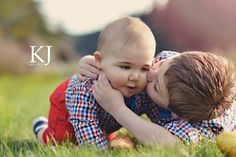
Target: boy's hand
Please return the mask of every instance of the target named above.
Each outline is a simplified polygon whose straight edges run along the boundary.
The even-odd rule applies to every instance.
[[[86,77],[89,77],[95,79],[97,78],[100,70],[99,71],[99,67],[97,67],[94,56],[88,55],[83,57],[82,57],[79,62],[78,66],[78,70],[76,74],[79,80],[81,81],[85,81]]]
[[[99,74],[99,75],[98,79],[94,86],[93,91],[93,95],[99,104],[108,112],[112,114],[114,112],[120,107],[124,106],[125,105],[124,100],[122,95],[119,91],[112,88],[111,85],[108,80],[106,76],[102,70]]]

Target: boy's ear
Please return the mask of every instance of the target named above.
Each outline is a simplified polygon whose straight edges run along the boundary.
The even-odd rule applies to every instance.
[[[97,51],[95,51],[94,54],[95,60],[97,63],[101,63],[102,57],[102,56],[101,52]]]

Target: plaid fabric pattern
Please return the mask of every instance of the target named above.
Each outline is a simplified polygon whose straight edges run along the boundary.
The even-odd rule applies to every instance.
[[[74,128],[76,137],[79,145],[90,145],[94,144],[98,147],[102,149],[108,147],[109,144],[106,137],[106,134],[109,134],[121,128],[122,126],[108,113],[98,104],[92,94],[93,86],[96,80],[91,79],[87,79],[87,80],[83,82],[79,82],[76,76],[73,76],[70,81],[66,93],[66,106],[69,113],[69,119]],[[150,98],[146,94],[145,92],[142,92],[137,95],[130,101],[127,100],[126,102],[134,102],[134,104],[132,105],[127,104],[127,106],[132,106],[129,108],[138,115],[146,114],[153,122],[159,119],[159,112],[158,106],[151,102]]]
[[[229,110],[228,110],[221,116],[217,118],[210,120],[206,120],[198,122],[192,123],[190,123],[181,119],[175,120],[177,119],[169,118],[163,119],[159,119],[156,123],[165,128],[173,134],[180,138],[181,140],[189,142],[194,144],[198,143],[201,138],[204,137],[211,139],[213,139],[215,136],[224,131],[235,131],[236,125],[236,105],[235,100],[232,106]]]
[[[170,57],[174,56],[178,54],[178,52],[172,51],[164,51],[160,52],[155,58],[154,57],[153,64],[159,61],[164,60]]]
[[[108,146],[108,142],[103,132],[99,126],[99,122],[97,118],[97,114],[96,113],[97,107],[95,99],[91,96],[91,90],[89,90],[92,86],[92,84],[86,88],[83,88],[84,84],[89,81],[79,83],[75,75],[70,81],[68,88],[66,92],[66,106],[69,113],[69,117],[70,121],[74,128],[76,137],[79,145],[85,145],[96,144],[97,146],[98,147],[102,149],[107,147]]]

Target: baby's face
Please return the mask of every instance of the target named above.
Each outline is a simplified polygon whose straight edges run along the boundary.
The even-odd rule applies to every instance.
[[[101,64],[100,66],[104,71],[113,88],[118,90],[122,93],[124,97],[129,97],[134,95],[142,91],[145,87],[147,83],[147,75],[152,62],[155,50],[155,49],[143,46],[140,46],[136,44],[130,44],[130,45],[120,48],[119,48],[112,47],[108,50],[113,52],[106,53],[102,58]],[[118,44],[120,43],[115,43]]]
[[[148,74],[147,92],[147,93],[149,96],[153,101],[153,102],[166,109],[168,109],[169,99],[168,91],[167,91],[165,82],[165,78],[164,76],[172,61],[174,57],[179,56],[177,55],[161,61],[159,61],[155,63],[154,64],[150,69],[149,73]]]

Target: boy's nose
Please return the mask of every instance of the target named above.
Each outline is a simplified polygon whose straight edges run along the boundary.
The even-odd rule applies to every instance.
[[[133,81],[138,80],[140,77],[140,73],[138,72],[134,72],[130,75],[129,79]]]

